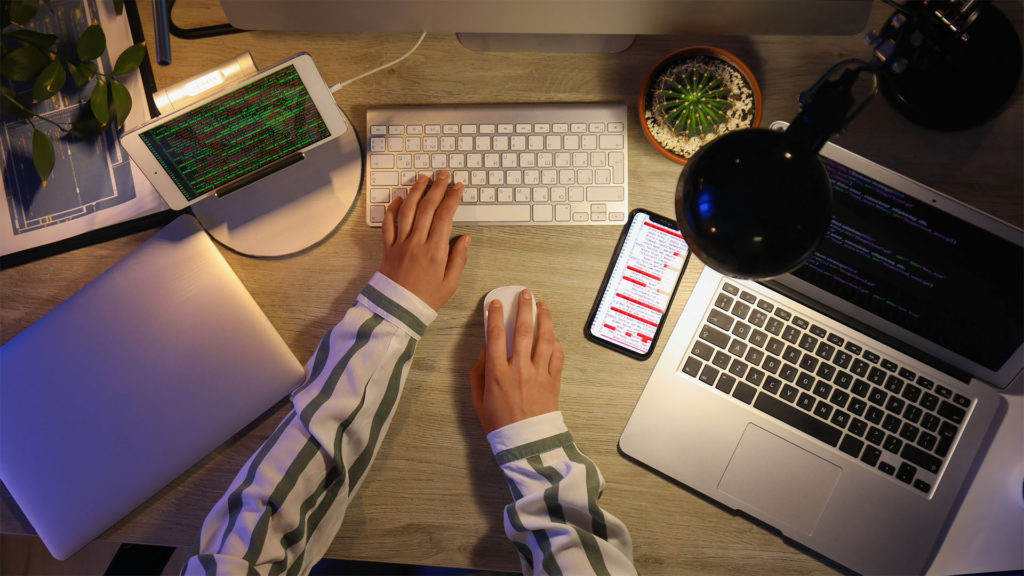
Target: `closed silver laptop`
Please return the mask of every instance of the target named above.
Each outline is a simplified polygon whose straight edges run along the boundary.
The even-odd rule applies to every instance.
[[[0,349],[0,477],[50,552],[58,559],[67,558],[288,394],[304,377],[304,370],[205,232],[192,216],[181,216]]]
[[[1018,378],[1024,357],[1024,271],[1024,232],[833,145],[827,144],[821,154],[834,188],[834,218],[828,236],[811,259],[795,272],[763,283],[730,279],[705,268],[620,438],[624,453],[715,499],[771,525],[790,538],[859,573],[906,574],[925,572],[973,462],[984,454],[986,434],[999,414],[1002,400],[996,391]]]

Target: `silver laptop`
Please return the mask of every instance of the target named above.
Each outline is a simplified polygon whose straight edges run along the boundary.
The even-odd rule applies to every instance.
[[[63,560],[101,533],[281,399],[303,380],[305,371],[195,219],[183,215],[0,349],[0,478],[54,557]]]
[[[795,272],[763,283],[730,279],[705,268],[619,440],[622,452],[734,509],[738,509],[780,530],[784,535],[857,572],[907,574],[925,572],[973,461],[984,454],[986,433],[999,414],[1002,401],[996,388],[1004,388],[1022,371],[1024,302],[1022,231],[829,143],[821,153],[834,188],[834,219],[825,241],[811,259]]]

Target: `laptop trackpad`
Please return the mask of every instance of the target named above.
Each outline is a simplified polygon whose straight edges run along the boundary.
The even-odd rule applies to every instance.
[[[841,473],[841,468],[753,424],[748,425],[718,486],[720,490],[749,505],[751,511],[766,514],[762,519],[780,528],[786,525],[808,534],[812,532]]]

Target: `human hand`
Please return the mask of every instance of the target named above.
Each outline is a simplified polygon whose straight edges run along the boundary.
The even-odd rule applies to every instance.
[[[551,313],[545,302],[538,303],[537,324],[538,338],[532,354],[533,338],[533,325],[530,300],[533,296],[527,289],[520,293],[513,340],[512,357],[507,357],[505,330],[500,300],[491,303],[487,331],[487,345],[470,372],[473,407],[486,434],[515,422],[557,410],[564,353],[561,345],[554,335]]]
[[[405,199],[397,196],[389,206],[382,224],[384,251],[380,272],[416,295],[436,311],[455,293],[466,263],[470,239],[468,235],[460,237],[454,244],[450,243],[454,215],[461,198],[463,185],[459,182],[449,189],[450,175],[449,171],[439,171],[428,191],[428,177],[420,175]]]

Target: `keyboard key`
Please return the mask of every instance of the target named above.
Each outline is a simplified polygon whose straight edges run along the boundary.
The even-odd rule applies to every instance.
[[[868,424],[862,420],[857,418],[853,418],[850,423],[849,428],[849,432],[854,435],[860,437],[864,435],[868,428]]]
[[[853,381],[853,376],[847,372],[842,371],[838,371],[833,381],[832,381],[834,385],[843,389],[848,389]]]
[[[920,431],[918,427],[908,422],[904,422],[900,430],[899,434],[901,438],[909,442],[914,442],[917,438]]]
[[[699,374],[703,364],[699,359],[693,356],[689,356],[684,362],[681,368],[682,372],[692,377],[697,377]]]
[[[797,406],[807,411],[811,411],[813,409],[815,402],[814,398],[812,395],[805,393],[801,393],[801,394],[797,401]]]
[[[885,372],[881,369],[876,367],[872,367],[869,371],[867,376],[867,380],[872,383],[877,385],[881,385],[884,383],[886,376]]]
[[[896,469],[893,465],[883,461],[878,464],[878,469],[884,473],[891,476],[895,473]]]
[[[937,411],[938,415],[951,421],[958,424],[962,423],[966,412],[964,409],[947,401],[942,401]]]
[[[718,369],[710,365],[704,365],[698,377],[699,380],[704,383],[710,385],[714,384],[720,372]]]
[[[932,473],[938,473],[943,460],[907,442],[903,447],[899,456],[908,462]]]
[[[799,347],[806,351],[813,353],[816,350],[819,340],[810,334],[803,334],[799,340]]]
[[[891,414],[887,414],[884,418],[882,424],[882,428],[889,432],[894,433],[898,433],[902,425],[902,421],[897,417]]]
[[[731,330],[733,318],[727,314],[713,308],[708,314],[707,321],[713,325],[725,331]]]
[[[855,359],[852,363],[850,369],[854,375],[862,377],[866,375],[869,367],[869,364],[859,359]]]
[[[838,427],[841,428],[845,428],[851,417],[848,413],[838,409],[834,411],[834,412],[830,421]]]
[[[721,378],[719,378],[715,388],[727,394],[731,392],[736,380],[731,374],[725,373],[727,374],[722,374]]]
[[[885,437],[885,433],[880,429],[876,427],[872,426],[868,429],[865,438],[871,443],[875,445],[880,445],[884,441]]]
[[[742,382],[737,382],[732,394],[737,399],[749,405],[753,400],[757,392],[756,388]]]
[[[858,458],[864,445],[863,441],[848,434],[843,437],[843,439],[839,446],[840,450],[854,458]]]
[[[705,324],[700,331],[699,336],[702,339],[713,344],[719,348],[724,349],[727,347],[730,340],[730,336],[724,332],[710,325]]]
[[[715,351],[713,347],[702,341],[696,340],[691,350],[692,354],[706,361],[710,361]]]
[[[937,441],[937,437],[927,432],[921,432],[917,440],[917,445],[926,451],[931,451],[935,446]]]
[[[871,466],[875,466],[877,463],[881,455],[881,450],[872,446],[866,446],[861,456],[861,461]]]
[[[723,351],[719,350],[715,352],[711,362],[717,367],[723,370],[727,369],[732,359],[730,355]]]
[[[913,487],[925,493],[930,492],[931,486],[928,482],[920,479],[916,479],[913,483]]]
[[[922,393],[922,389],[917,386],[913,384],[908,384],[904,389],[902,395],[908,402],[915,403],[920,399]]]
[[[799,389],[787,384],[784,384],[781,392],[780,397],[790,403],[795,402],[799,395]]]
[[[888,435],[885,440],[883,444],[883,448],[887,451],[898,454],[904,443],[897,437],[892,435]]]
[[[470,205],[460,204],[456,211],[456,221],[495,222],[530,222],[532,214],[531,206],[526,204],[482,205]]]
[[[837,446],[842,435],[842,431],[815,418],[810,414],[767,394],[762,393],[757,395],[753,405],[759,410],[831,446]]]

